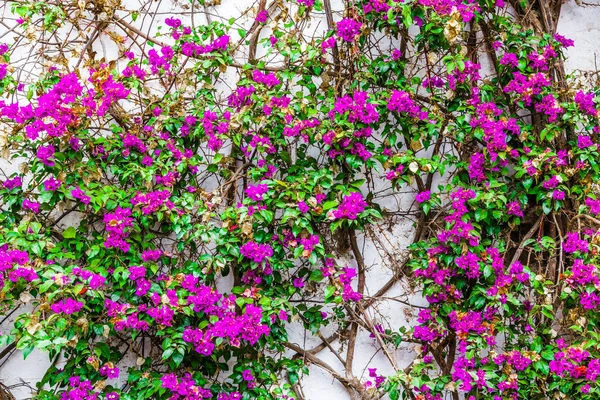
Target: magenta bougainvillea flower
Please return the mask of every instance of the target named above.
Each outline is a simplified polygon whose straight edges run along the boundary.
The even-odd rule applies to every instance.
[[[361,26],[362,28],[362,23],[358,21],[349,18],[345,18],[337,23],[337,35],[342,39],[347,42],[353,42],[356,36],[360,34]]]

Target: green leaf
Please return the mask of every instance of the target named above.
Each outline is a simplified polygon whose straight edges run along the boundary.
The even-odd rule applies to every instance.
[[[183,361],[185,352],[183,348],[179,347],[177,348],[177,352],[173,353],[173,354],[171,358],[173,362],[174,362],[176,366],[179,366],[182,362]]]
[[[322,272],[319,270],[313,270],[309,278],[309,281],[318,282],[320,282],[323,278]]]
[[[170,347],[163,352],[162,357],[163,360],[166,360],[172,356],[176,348]]]
[[[412,12],[411,8],[412,7],[404,5],[402,11],[403,17],[403,21],[406,28],[410,28],[411,27],[413,23]]]
[[[333,295],[335,292],[336,288],[333,286],[329,286],[325,289],[324,294],[325,299],[330,299]]]
[[[431,208],[431,204],[429,202],[425,202],[421,204],[423,211],[425,215],[428,215]]]
[[[323,211],[327,211],[331,209],[332,209],[338,205],[338,202],[336,201],[326,201],[323,205]]]
[[[291,385],[295,385],[298,382],[299,378],[297,373],[296,372],[288,371],[288,378]]]
[[[41,294],[46,292],[54,283],[54,280],[51,279],[46,281],[41,285],[39,287],[39,291]]]
[[[34,346],[27,346],[27,347],[22,350],[22,352],[25,360],[31,353],[32,353],[35,348]]]
[[[551,201],[547,200],[542,203],[542,208],[545,215],[550,214],[552,211],[552,206]]]
[[[75,238],[77,233],[76,229],[73,227],[71,226],[67,228],[63,233],[64,238],[69,239]]]

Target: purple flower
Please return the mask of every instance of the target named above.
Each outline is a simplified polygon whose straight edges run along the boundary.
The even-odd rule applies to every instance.
[[[506,53],[501,57],[500,61],[499,61],[501,65],[509,65],[514,67],[518,67],[518,59],[515,53]]]
[[[269,16],[267,11],[266,10],[262,10],[260,11],[259,11],[255,19],[256,21],[260,23],[264,23],[267,21],[268,17]]]
[[[73,136],[73,137],[70,138],[69,143],[73,151],[77,152],[81,147],[81,146],[80,142],[78,138]]]
[[[242,372],[242,378],[246,381],[252,381],[254,380],[254,376],[252,375],[251,371],[247,369]]]
[[[594,309],[600,305],[600,297],[595,293],[593,293],[583,292],[580,297],[580,303],[583,307],[584,309],[589,310]]]
[[[584,149],[590,147],[594,145],[594,143],[590,137],[586,135],[584,136],[578,136],[577,141],[577,145],[579,149]]]
[[[336,42],[335,37],[330,37],[322,42],[321,45],[321,50],[322,54],[324,54],[328,51],[326,50],[335,47]]]
[[[161,378],[162,387],[165,388],[175,391],[178,385],[178,380],[175,374],[171,373],[169,374],[163,375]]]
[[[351,220],[355,220],[358,216],[368,205],[368,204],[363,198],[361,193],[355,192],[349,195],[345,196],[342,201],[337,210],[334,210],[332,214],[335,219],[346,218]]]
[[[579,234],[576,232],[568,232],[566,236],[565,240],[563,244],[563,248],[566,253],[572,253],[576,252],[587,253],[589,250],[589,243],[585,240],[579,238]],[[579,263],[576,262],[573,268],[575,269]]]
[[[301,288],[305,286],[305,283],[303,279],[301,278],[297,278],[293,280],[293,286],[296,288]]]
[[[113,213],[107,213],[104,217],[105,228],[108,233],[104,244],[107,249],[112,248],[116,248],[124,252],[129,252],[130,245],[126,241],[130,233],[125,229],[133,226],[133,218],[131,218],[131,210],[118,207]]]
[[[479,265],[479,257],[470,251],[466,254],[457,258],[455,262],[457,267],[466,271],[466,275],[470,278],[477,278],[480,276]]]
[[[240,247],[240,252],[244,257],[248,258],[257,263],[261,263],[266,257],[270,257],[273,255],[273,251],[270,245],[266,244],[261,244],[254,242],[249,242]]]
[[[268,87],[271,88],[280,84],[281,82],[273,72],[266,74],[258,70],[254,70],[252,73],[252,78],[254,82],[263,84]]]
[[[82,189],[81,190],[79,187],[75,188],[71,191],[71,195],[76,199],[78,199],[83,203],[87,205],[90,203],[91,199],[89,196],[86,196]]]
[[[598,112],[596,109],[594,101],[594,93],[589,93],[587,94],[580,90],[576,94],[574,100],[575,102],[583,112],[593,117],[598,117]]]
[[[69,298],[58,301],[50,306],[51,310],[56,313],[63,313],[69,315],[80,311],[83,307],[83,303],[70,298]]]
[[[154,160],[149,156],[145,156],[142,160],[142,165],[147,166],[151,166],[153,164]]]
[[[176,18],[166,18],[165,20],[165,24],[173,28],[177,28],[182,25],[181,20],[180,20]]]
[[[110,392],[106,394],[106,400],[119,400],[120,398],[119,394],[115,392]]]
[[[548,117],[548,122],[555,122],[558,118],[559,114],[563,114],[564,110],[559,104],[556,98],[552,94],[548,94],[543,98],[541,103],[537,103],[535,106],[536,111],[540,112],[544,112]]]
[[[430,200],[431,196],[431,195],[430,191],[425,191],[418,193],[416,197],[416,201],[419,203],[422,203]]]
[[[375,105],[369,102],[369,95],[365,92],[354,92],[352,96],[346,96],[336,99],[334,106],[334,109],[329,112],[329,118],[334,119],[336,115],[344,115],[348,112],[347,117],[348,121],[353,123],[359,121],[366,124],[369,124],[377,122],[379,118],[379,114],[376,109]]]
[[[29,199],[24,199],[22,205],[23,209],[26,210],[30,210],[35,213],[39,213],[40,209],[40,204],[36,202],[28,200]]]
[[[546,180],[542,185],[545,189],[550,190],[556,188],[561,181],[559,177],[555,175],[553,175],[550,179]]]
[[[8,189],[6,190],[11,190],[15,188],[23,186],[22,185],[22,181],[21,177],[17,176],[11,179],[7,179],[3,184],[4,188]]]
[[[43,185],[45,190],[48,191],[55,191],[59,189],[61,185],[61,181],[53,177],[51,177],[44,181]]]
[[[575,46],[574,45],[574,41],[571,39],[569,39],[557,33],[556,35],[555,33],[554,39],[559,42],[562,46],[566,48]]]
[[[251,200],[256,201],[260,201],[263,199],[263,195],[268,191],[268,186],[265,184],[258,184],[260,185],[253,186],[249,186],[245,191],[246,194]]]
[[[565,199],[565,192],[560,190],[556,190],[552,192],[552,198],[555,200],[561,201]]]
[[[353,19],[349,18],[345,18],[337,23],[337,34],[339,37],[347,42],[353,42],[355,38],[360,32],[362,25],[362,23]]]
[[[154,250],[148,250],[144,251],[141,255],[141,257],[144,262],[155,261],[159,259],[163,254],[163,253],[160,249],[156,249]]]
[[[521,204],[517,201],[513,201],[507,204],[507,214],[509,215],[513,215],[519,217],[523,217],[524,215],[522,210],[521,209]]]
[[[113,379],[118,378],[119,374],[119,368],[115,367],[112,363],[108,363],[104,365],[99,369],[99,371],[100,375],[105,377],[108,379]]]
[[[43,146],[38,149],[36,154],[37,158],[41,160],[45,166],[53,166],[55,165],[53,160],[51,160],[55,152],[55,148],[51,145],[47,145],[49,146]]]
[[[129,279],[132,280],[137,280],[137,279],[145,277],[146,273],[146,268],[143,266],[130,266],[129,269],[129,274],[130,272]]]
[[[305,213],[309,212],[310,208],[304,201],[300,201],[299,203],[298,201],[298,208],[300,212],[304,214]]]

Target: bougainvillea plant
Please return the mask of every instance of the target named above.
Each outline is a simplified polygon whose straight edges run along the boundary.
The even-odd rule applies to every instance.
[[[0,313],[15,323],[0,334],[1,358],[17,348],[26,356],[36,349],[47,352],[52,363],[34,393],[38,399],[303,399],[301,380],[313,365],[331,375],[355,399],[500,399],[600,398],[599,307],[600,152],[599,93],[593,84],[566,74],[562,62],[573,42],[555,31],[562,1],[442,0],[357,0],[332,3],[328,0],[260,0],[239,17],[226,19],[222,2],[186,1],[180,14],[146,3],[135,9],[119,1],[84,0],[76,2],[19,0],[6,6],[0,50],[0,116],[2,156],[20,167],[5,171],[0,190]],[[393,276],[376,291],[366,291],[373,256],[364,242],[391,239],[381,233],[401,220],[412,221],[415,231],[406,257],[391,242],[378,261],[393,266]],[[397,315],[411,308],[401,328],[374,319],[371,312],[399,280],[408,284],[407,291],[424,299],[420,305],[400,300],[391,303]],[[356,373],[355,350],[359,335],[368,334],[388,365],[369,365],[367,374]],[[312,349],[288,340],[293,326],[321,343]],[[319,354],[329,351],[343,368],[332,367]]]

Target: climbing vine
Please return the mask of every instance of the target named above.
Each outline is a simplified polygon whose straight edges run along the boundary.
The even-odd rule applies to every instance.
[[[0,190],[0,313],[14,324],[0,335],[0,360],[18,349],[25,357],[37,348],[48,353],[51,363],[34,394],[38,399],[304,399],[302,380],[312,367],[326,371],[355,399],[500,399],[598,398],[600,277],[598,269],[600,194],[599,116],[596,84],[566,73],[562,62],[573,41],[556,32],[561,1],[359,0],[333,3],[329,0],[260,0],[229,19],[226,2],[192,1],[135,5],[117,0],[43,1],[19,0],[6,5],[0,52],[0,145],[8,166]],[[381,356],[367,365],[357,365],[357,344],[365,334]],[[407,318],[400,328],[378,309],[384,303]],[[397,227],[413,227],[412,243],[403,250]],[[373,283],[376,265],[389,267],[388,281]],[[292,339],[301,330],[305,343]],[[389,294],[402,284],[402,295]],[[338,364],[325,362],[324,351]]]

